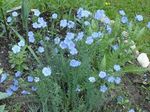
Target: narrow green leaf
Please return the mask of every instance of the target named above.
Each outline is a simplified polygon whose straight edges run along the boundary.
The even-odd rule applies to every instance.
[[[0,100],[4,99],[8,97],[9,96],[5,93],[0,92]]]
[[[106,57],[105,54],[101,62],[101,68],[99,69],[103,70],[106,70]]]
[[[145,68],[138,67],[134,65],[129,65],[131,66],[125,66],[122,71],[124,73],[136,73],[137,74],[142,73],[148,70],[149,69],[143,69]]]
[[[40,60],[38,58],[35,53],[31,47],[32,46],[28,46],[28,48],[31,53],[38,63],[41,64]]]

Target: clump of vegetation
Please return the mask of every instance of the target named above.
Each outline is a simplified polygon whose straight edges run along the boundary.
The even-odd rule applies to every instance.
[[[145,27],[141,27],[140,24],[143,20],[143,15],[136,15],[134,19],[130,20],[124,10],[119,10],[115,19],[110,19],[104,10],[100,9],[91,11],[80,7],[69,10],[64,14],[58,12],[55,8],[51,11],[42,8],[42,12],[38,9],[32,9],[30,5],[30,1],[24,0],[20,9],[5,14],[3,9],[3,19],[1,23],[3,32],[1,35],[10,37],[8,39],[12,41],[10,45],[9,58],[9,62],[11,66],[9,71],[1,71],[0,84],[2,84],[2,88],[3,94],[7,95],[12,100],[8,103],[13,103],[14,98],[18,97],[18,100],[23,100],[23,104],[20,104],[20,111],[25,108],[26,111],[57,112],[63,111],[64,112],[80,112],[107,111],[105,112],[114,111],[124,111],[133,112],[137,111],[141,112],[142,108],[138,105],[133,105],[135,104],[130,98],[131,93],[128,88],[128,81],[126,81],[128,74],[135,74],[138,76],[141,74],[148,73],[149,69],[149,60],[146,52],[143,57],[142,53],[148,50],[146,49],[142,52],[142,47],[145,48],[148,44],[143,41],[143,36],[150,27],[149,21]],[[146,77],[142,83],[142,86],[148,83],[147,75],[142,76]],[[9,106],[5,108],[11,111],[17,111],[17,109]],[[44,2],[43,8],[48,7],[48,2]],[[4,111],[4,106],[1,107]],[[143,60],[141,60],[141,53]],[[128,89],[125,89],[126,85]],[[61,6],[58,10],[62,8]]]

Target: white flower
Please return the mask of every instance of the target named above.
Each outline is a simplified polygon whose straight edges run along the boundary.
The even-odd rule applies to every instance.
[[[55,13],[53,14],[52,15],[52,19],[57,19],[58,15]]]
[[[55,45],[56,44],[59,44],[60,42],[60,38],[58,37],[57,36],[54,40]]]
[[[89,77],[88,80],[92,83],[94,83],[96,81],[95,77]]]
[[[34,15],[38,17],[41,13],[40,12],[38,9],[33,9]]]
[[[46,41],[49,41],[50,39],[47,35],[45,38]]]
[[[20,52],[21,48],[20,46],[16,45],[15,44],[12,48],[13,53],[16,54]]]
[[[131,109],[127,112],[135,112],[135,110],[133,109]]]
[[[49,67],[45,67],[42,69],[42,74],[43,72],[44,76],[50,76],[52,72],[51,73],[51,68]]]
[[[146,53],[141,53],[137,58],[137,59],[139,63],[143,68],[147,68],[149,66],[150,62],[148,57]]]
[[[12,16],[15,17],[19,16],[18,15],[18,14],[15,10],[13,13],[12,11]]]
[[[39,54],[40,53],[42,53],[46,50],[43,49],[45,48],[40,46],[38,49]]]
[[[9,16],[7,19],[7,21],[9,24],[12,20],[12,17]]]
[[[130,34],[126,31],[123,31],[121,35],[124,37],[128,37],[129,35]]]
[[[84,24],[85,26],[89,26],[90,24],[90,22],[89,21],[85,21]]]
[[[35,77],[34,80],[34,82],[39,82],[40,80],[40,78],[39,77]]]
[[[25,41],[24,40],[20,40],[22,41],[18,42],[18,45],[21,47],[25,46]]]
[[[130,47],[132,50],[136,49],[136,46],[134,41],[131,41],[131,46]]]

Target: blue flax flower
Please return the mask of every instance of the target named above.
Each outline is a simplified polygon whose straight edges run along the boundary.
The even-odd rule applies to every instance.
[[[101,87],[100,85],[100,91],[104,93],[108,90],[108,87],[106,85],[102,85]]]
[[[114,70],[117,72],[119,72],[121,69],[120,65],[116,64],[114,66]]]
[[[77,67],[81,65],[81,62],[77,60],[73,59],[70,61],[70,66],[73,67]]]
[[[141,15],[136,15],[135,19],[140,22],[143,21],[143,16]]]

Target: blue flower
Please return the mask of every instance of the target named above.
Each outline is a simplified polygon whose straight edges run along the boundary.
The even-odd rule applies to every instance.
[[[19,80],[13,79],[13,84],[17,86],[18,86],[19,82],[17,81]]]
[[[143,21],[143,16],[141,15],[136,15],[135,19],[140,22]]]
[[[67,45],[70,50],[75,48],[75,43],[72,41],[67,41],[69,42],[64,44],[68,44]]]
[[[47,23],[44,19],[43,17],[39,17],[38,20],[39,25],[40,27],[38,28],[43,28],[47,27]]]
[[[115,51],[120,47],[118,46],[120,45],[116,44],[112,46],[113,50]]]
[[[38,49],[39,54],[40,53],[42,53],[46,50],[43,49],[45,48],[40,46]]]
[[[65,38],[63,42],[67,45],[67,48],[69,44],[74,44],[75,45],[72,40],[71,40],[67,38]]]
[[[119,10],[119,14],[122,16],[125,16],[126,15],[124,11],[125,10]]]
[[[79,51],[75,48],[71,48],[73,49],[70,49],[70,54],[72,55],[76,55],[78,52]]]
[[[29,39],[28,37],[30,43],[34,43],[35,40],[34,35],[34,34],[31,30],[30,32],[29,30],[28,35]]]
[[[66,45],[64,41],[61,41],[59,45],[61,48],[62,49],[66,49],[67,47],[67,43]]]
[[[128,22],[128,18],[125,16],[124,15],[121,19],[121,22],[124,24]]]
[[[106,72],[102,71],[99,73],[99,77],[103,79],[104,78],[107,76]]]
[[[15,92],[16,91],[17,91],[19,87],[15,85],[10,85],[10,89]]]
[[[16,54],[20,52],[21,51],[21,47],[17,45],[14,45],[12,48],[13,53]]]
[[[35,21],[32,25],[33,28],[38,29],[36,28],[41,28],[40,24],[39,24],[36,22]]]
[[[68,20],[64,19],[60,21],[60,27],[65,28],[68,24],[67,25],[67,21]]]
[[[108,90],[108,87],[106,85],[102,85],[101,87],[100,85],[100,91],[104,93]]]
[[[35,41],[35,40],[34,36],[31,36],[28,38],[30,43],[34,43]]]
[[[147,28],[149,28],[150,30],[150,22],[147,23]]]
[[[93,31],[92,36],[94,39],[99,37],[99,33],[98,32],[94,32]]]
[[[4,73],[0,75],[1,77],[0,79],[0,83],[3,83],[7,78],[8,74],[6,73]]]
[[[37,89],[38,88],[33,86],[31,87],[32,91],[36,91]]]
[[[113,83],[115,80],[116,79],[112,76],[109,76],[107,79],[108,82]]]
[[[121,69],[120,65],[115,64],[114,66],[114,70],[117,72],[121,70]]]
[[[55,13],[53,14],[52,15],[52,19],[57,19],[58,15]]]
[[[91,36],[87,37],[87,38],[85,43],[89,45],[91,45],[93,42],[94,41],[92,36]]]
[[[86,18],[90,16],[91,14],[92,13],[88,11],[83,9],[84,8],[79,8],[77,12],[77,17],[80,19],[84,17]]]
[[[70,66],[73,67],[77,67],[81,65],[81,62],[77,60],[73,59],[70,61]]]
[[[30,37],[34,36],[34,33],[31,31],[28,32],[28,37],[29,37],[32,36]]]
[[[110,19],[107,17],[105,17],[103,21],[105,24],[110,24]]]
[[[32,76],[28,76],[27,79],[28,82],[33,82],[34,78]]]
[[[94,18],[98,20],[103,19],[106,15],[105,16],[105,11],[103,10],[97,10],[97,12],[95,14]]]
[[[106,31],[110,34],[111,34],[112,30],[111,26],[107,25],[106,27]]]
[[[72,21],[68,21],[67,25],[69,29],[70,28],[74,28],[75,27],[75,23]]]
[[[28,91],[24,90],[21,92],[21,94],[26,95],[32,94]]]
[[[8,96],[9,96],[13,95],[13,91],[9,88],[10,89],[6,89],[6,92]]]
[[[44,67],[42,70],[42,72],[44,75],[45,76],[50,76],[52,72],[50,67]]]
[[[15,17],[19,16],[18,15],[18,14],[15,10],[13,13],[12,11],[12,16]]]
[[[115,83],[118,84],[122,83],[121,82],[121,78],[120,77],[116,77],[115,79]]]
[[[135,110],[133,109],[131,109],[127,112],[135,112]]]
[[[75,34],[71,32],[67,32],[67,34],[65,38],[70,40],[74,39],[75,35]]]
[[[12,17],[8,16],[10,17],[7,17],[7,23],[10,23],[12,21]]]
[[[22,73],[23,72],[17,71],[15,74],[15,76],[16,78],[21,77]]]
[[[84,32],[80,32],[76,35],[78,36],[76,37],[75,41],[79,41],[83,39],[84,35]]]

